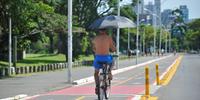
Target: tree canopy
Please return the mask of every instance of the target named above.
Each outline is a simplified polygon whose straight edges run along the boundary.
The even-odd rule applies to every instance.
[[[33,50],[28,50],[34,47],[43,47],[46,51],[51,50],[47,53],[54,53],[54,47],[58,53],[66,53],[67,49],[66,50],[67,40],[67,10],[67,0],[8,0],[1,0],[0,3],[0,45],[0,54],[2,54],[6,57],[8,53],[8,44],[9,22],[9,18],[13,19],[12,20],[12,35],[18,38],[17,44],[19,50],[27,50],[31,52],[37,52]],[[73,36],[74,34],[73,41],[73,53],[75,58],[82,54],[85,54],[85,52],[91,53],[90,46],[91,48],[90,39],[96,34],[91,34],[94,32],[89,32],[90,34],[88,34],[87,29],[91,22],[98,18],[111,14],[115,14],[117,10],[117,4],[118,0],[73,0]],[[121,6],[121,15],[130,18],[131,20],[135,20],[136,16],[132,8],[135,4],[136,0],[132,0],[132,4],[126,5]],[[127,36],[122,34],[122,38]],[[79,49],[76,50],[76,48],[82,48],[81,50]],[[125,40],[124,44],[127,41]],[[0,57],[3,58],[5,57]]]

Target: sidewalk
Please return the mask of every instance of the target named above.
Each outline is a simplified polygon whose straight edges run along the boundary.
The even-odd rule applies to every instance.
[[[183,59],[175,75],[169,84],[170,85],[164,86],[157,91],[156,94],[153,95],[158,96],[159,100],[199,100],[200,91],[199,93],[200,87],[200,56],[198,55],[190,55],[186,54]]]
[[[1,90],[0,95],[0,99],[2,98],[13,97],[13,96],[21,94],[34,95],[45,92],[55,90],[72,86],[72,84],[68,83],[67,82],[67,69],[63,69],[65,70],[52,72],[39,73],[35,73],[30,75],[24,76],[19,76],[15,78],[1,79],[0,81],[1,85],[0,86]],[[81,79],[86,77],[93,76],[93,67],[91,66],[89,67],[82,67],[74,68],[72,71],[72,79],[75,80]],[[123,68],[131,65],[135,65],[136,62],[135,59],[128,59],[126,60],[121,60],[119,63],[119,68]],[[147,56],[149,57],[141,57],[138,59],[138,63],[140,63],[148,61],[159,57],[153,57]]]

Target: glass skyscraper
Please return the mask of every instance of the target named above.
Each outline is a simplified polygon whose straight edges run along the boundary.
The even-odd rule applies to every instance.
[[[186,5],[180,5],[180,10],[182,11],[182,15],[184,16],[182,16],[185,23],[188,23],[189,19],[189,11]]]

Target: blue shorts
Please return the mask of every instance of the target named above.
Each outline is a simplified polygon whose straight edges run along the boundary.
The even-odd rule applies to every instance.
[[[95,55],[95,58],[93,64],[94,68],[98,70],[101,68],[103,67],[97,62],[106,62],[110,64],[112,63],[113,59],[111,55]]]

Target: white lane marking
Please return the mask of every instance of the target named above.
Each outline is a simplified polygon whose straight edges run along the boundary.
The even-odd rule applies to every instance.
[[[173,55],[170,55],[163,57],[151,60],[150,60],[146,62],[131,66],[123,68],[116,70],[114,70],[112,71],[113,75],[121,73],[129,70],[134,69],[138,67],[146,65],[160,60],[165,59],[172,56]],[[92,76],[89,77],[77,80],[76,79],[73,83],[77,86],[83,85],[91,83],[95,82],[94,81],[94,77]]]
[[[137,78],[135,79],[137,80],[144,79],[144,77],[139,77]]]
[[[0,99],[1,100],[21,100],[29,95],[24,94],[20,94],[13,97],[10,97],[2,99]]]
[[[29,96],[25,98],[21,99],[22,100],[27,100],[35,98],[40,96],[42,95],[35,95],[33,96]]]
[[[141,99],[141,95],[137,95],[130,100],[140,100]]]
[[[131,85],[140,85],[141,84],[142,85],[144,83],[134,82],[136,83],[131,83]]]

